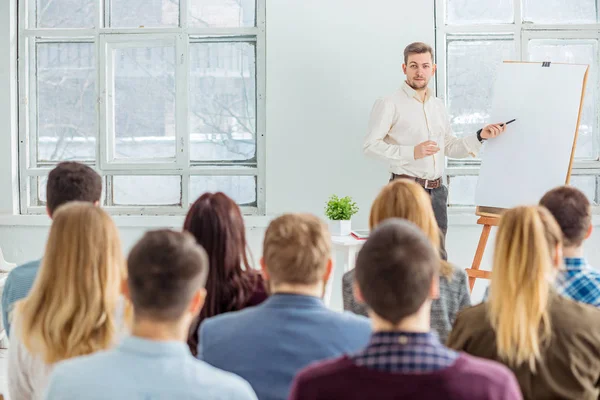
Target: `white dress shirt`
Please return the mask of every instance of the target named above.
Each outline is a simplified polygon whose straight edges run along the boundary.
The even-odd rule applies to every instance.
[[[432,180],[442,177],[445,163],[445,156],[456,158],[475,157],[482,146],[475,134],[460,139],[453,135],[448,115],[442,100],[430,95],[430,89],[426,91],[425,102],[421,101],[417,92],[404,82],[401,88],[390,96],[378,99],[373,108],[368,127],[368,133],[363,146],[365,154],[384,159],[389,162],[389,169],[391,173],[408,175],[424,179]],[[415,160],[414,155],[414,146],[431,139],[439,144],[440,151],[434,155]]]

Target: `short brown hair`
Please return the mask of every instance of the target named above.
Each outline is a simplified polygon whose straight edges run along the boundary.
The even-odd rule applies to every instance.
[[[591,205],[585,194],[576,188],[569,186],[562,186],[549,191],[545,194],[540,201],[540,205],[548,209],[560,226],[563,236],[563,244],[568,247],[582,245],[592,221]]]
[[[309,214],[286,214],[277,218],[271,222],[266,232],[263,245],[263,257],[271,283],[304,284],[308,285],[317,283],[324,275],[327,263],[331,256],[331,242],[327,226],[316,216]]]
[[[208,258],[203,248],[197,244],[193,236],[186,232],[176,232],[168,230],[148,231],[131,251],[127,259],[128,273],[128,284],[135,315],[160,321],[173,321],[181,317],[184,313],[195,292],[205,285],[208,273]]]
[[[432,47],[425,43],[421,42],[415,42],[410,44],[405,48],[404,53],[404,63],[407,64],[408,62],[408,57],[412,54],[420,54],[429,53],[431,54],[432,62],[434,61],[434,52]]]
[[[46,203],[50,216],[59,206],[72,201],[81,201],[94,203],[100,200],[102,192],[102,179],[100,175],[88,166],[77,162],[61,162],[49,173],[47,182],[46,193],[47,198]]]
[[[427,299],[429,294],[432,282],[438,275],[440,266],[439,255],[423,232],[414,224],[406,220],[391,218],[378,225],[372,233],[360,251],[356,261],[355,277],[365,302],[373,312],[390,323],[396,324],[405,318],[417,312]]]

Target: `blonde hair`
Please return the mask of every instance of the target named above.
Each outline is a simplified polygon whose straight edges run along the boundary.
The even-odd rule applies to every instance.
[[[430,197],[420,185],[413,181],[408,179],[396,179],[385,186],[380,192],[373,203],[371,208],[369,220],[369,226],[371,230],[386,219],[393,218],[400,218],[405,219],[415,224],[423,231],[439,254],[441,245],[440,236],[440,232],[431,203]],[[453,275],[454,269],[450,264],[440,258],[441,264],[440,272],[445,278],[450,279]]]
[[[18,333],[27,349],[33,354],[40,354],[45,362],[49,364],[106,349],[114,343],[116,329],[115,322],[115,313],[120,293],[121,282],[126,276],[126,267],[116,226],[107,213],[90,203],[72,202],[58,208],[53,215],[53,220],[40,270],[29,295],[16,306]]]
[[[327,227],[323,221],[311,214],[285,214],[272,221],[266,232],[263,245],[263,256],[269,276],[269,280],[275,284],[282,283],[312,285],[322,279],[326,269],[327,263],[331,256],[331,242]]]
[[[554,267],[552,258],[556,247],[561,244],[561,231],[551,214],[545,208],[536,206],[514,208],[505,212],[501,219],[497,233],[488,306],[490,322],[496,334],[496,344],[498,355],[511,366],[516,367],[528,362],[530,370],[535,372],[536,361],[540,360],[543,347],[548,343],[551,335],[551,323],[548,310],[548,302],[552,275]]]

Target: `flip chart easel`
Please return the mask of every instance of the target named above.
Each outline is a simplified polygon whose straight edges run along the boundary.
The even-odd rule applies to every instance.
[[[492,227],[499,225],[501,215],[505,208],[485,206],[477,206],[475,214],[479,217],[477,221],[477,225],[483,225],[482,231],[471,267],[465,270],[469,278],[469,287],[472,292],[476,279],[491,279],[491,271],[480,270],[481,263]],[[579,103],[579,107],[576,126],[575,125],[574,133],[568,166],[564,183],[569,184],[570,180],[581,118],[586,87],[589,70],[589,65],[585,70]],[[550,68],[554,65],[575,65],[573,64],[555,63],[545,62],[541,63],[505,61],[505,64],[537,64],[541,68]],[[549,191],[553,186],[545,188]]]

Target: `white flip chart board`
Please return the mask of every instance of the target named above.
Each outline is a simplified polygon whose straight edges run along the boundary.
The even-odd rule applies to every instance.
[[[500,66],[494,88],[490,123],[505,122],[513,119],[517,120],[508,125],[505,134],[485,143],[475,199],[477,206],[506,209],[521,205],[536,204],[546,191],[568,182],[577,137],[578,127],[587,77],[588,65],[506,62]]]

